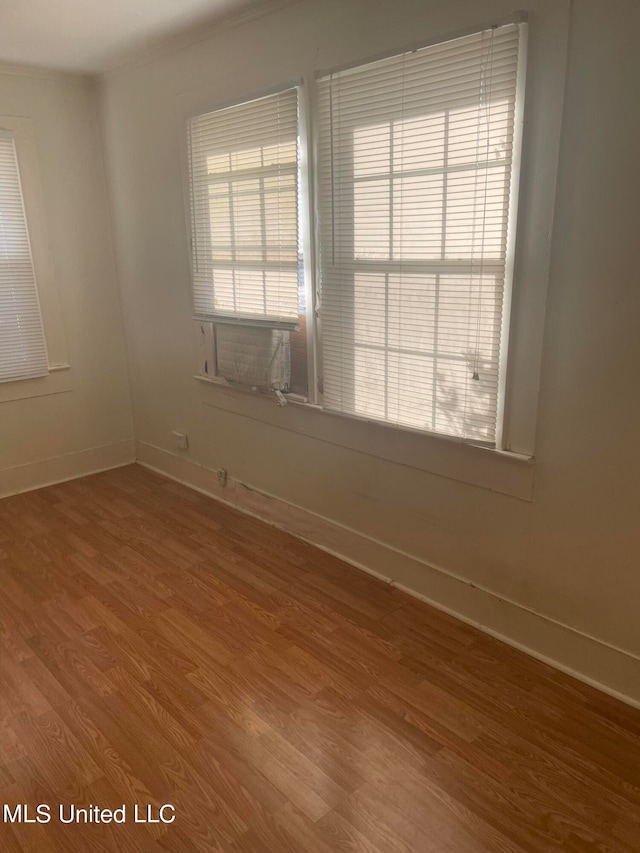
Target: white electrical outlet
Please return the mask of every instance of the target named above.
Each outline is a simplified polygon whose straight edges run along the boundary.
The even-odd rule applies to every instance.
[[[181,449],[188,449],[188,438],[186,434],[178,431],[173,431],[172,433],[174,445]]]
[[[224,487],[227,483],[227,470],[223,468],[217,468],[217,477],[219,485]]]

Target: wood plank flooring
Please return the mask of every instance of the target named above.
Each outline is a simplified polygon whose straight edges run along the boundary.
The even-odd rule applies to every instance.
[[[0,501],[0,800],[10,806],[50,804],[51,823],[0,823],[1,851],[227,851],[233,853],[361,851],[365,853],[476,853],[480,851],[640,851],[640,713],[528,657],[289,536],[135,465]],[[59,823],[58,806],[127,807],[126,824]],[[156,809],[167,802],[175,807],[174,823],[133,823],[133,805]]]

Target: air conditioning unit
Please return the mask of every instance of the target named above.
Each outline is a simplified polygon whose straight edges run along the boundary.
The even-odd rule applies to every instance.
[[[289,390],[290,380],[290,353],[289,332],[268,328],[218,324],[216,330],[217,375],[229,381],[247,386],[284,391]]]

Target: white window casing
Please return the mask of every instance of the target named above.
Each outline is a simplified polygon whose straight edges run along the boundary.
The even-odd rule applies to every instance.
[[[43,327],[20,177],[13,133],[8,130],[0,130],[0,382],[5,382],[46,376],[49,370],[47,350]]]
[[[47,140],[38,137],[33,120],[26,116],[0,115],[0,130],[13,137],[14,147],[25,214],[33,269],[48,361],[48,371],[31,376],[26,375],[0,382],[0,404],[11,401],[71,391],[74,386],[73,373],[70,363],[54,258],[50,238],[46,203],[40,171],[40,154]]]
[[[493,446],[501,440],[517,186],[526,24],[506,24],[319,78],[319,186],[323,404],[326,409],[362,418]]]
[[[298,140],[298,95],[296,87],[284,91],[191,118],[188,123],[193,301],[196,319],[221,323],[231,323],[294,330],[298,325],[299,255],[298,202],[299,151]]]
[[[260,65],[240,81],[210,83],[180,95],[182,120],[265,93],[287,88],[282,79],[303,81],[299,89],[300,133],[301,241],[305,274],[309,367],[309,403],[278,409],[249,395],[220,393],[211,377],[212,345],[205,346],[208,371],[200,375],[203,403],[251,416],[280,427],[414,468],[530,501],[533,491],[538,408],[547,289],[552,252],[553,221],[563,109],[570,16],[569,0],[531,0],[531,26],[526,26],[527,13],[516,12],[503,0],[490,4],[477,4],[465,11],[464,20],[450,7],[422,15],[421,27],[404,26],[385,44],[362,33],[357,44],[337,44],[319,53],[308,52],[304,59],[287,62],[272,76]],[[515,24],[519,34],[510,183],[494,439],[440,433],[367,414],[359,415],[331,406],[321,393],[326,384],[324,333],[326,291],[322,294],[320,268],[325,262],[327,197],[322,195],[326,162],[321,109],[325,80],[349,69],[359,70],[395,56],[452,43],[461,38]],[[184,146],[185,210],[191,234],[187,152]],[[381,261],[371,258],[372,269]],[[526,104],[523,96],[526,76]]]

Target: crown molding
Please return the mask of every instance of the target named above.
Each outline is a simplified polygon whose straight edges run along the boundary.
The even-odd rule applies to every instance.
[[[208,25],[191,28],[183,32],[167,36],[163,41],[140,51],[131,59],[116,63],[95,74],[101,79],[108,79],[129,71],[146,65],[224,32],[254,21],[278,11],[303,2],[303,0],[269,0],[265,3],[239,12],[229,14]]]
[[[24,77],[51,80],[63,82],[78,82],[85,83],[95,81],[95,75],[89,72],[54,69],[42,66],[16,63],[6,63],[0,62],[0,75]]]

